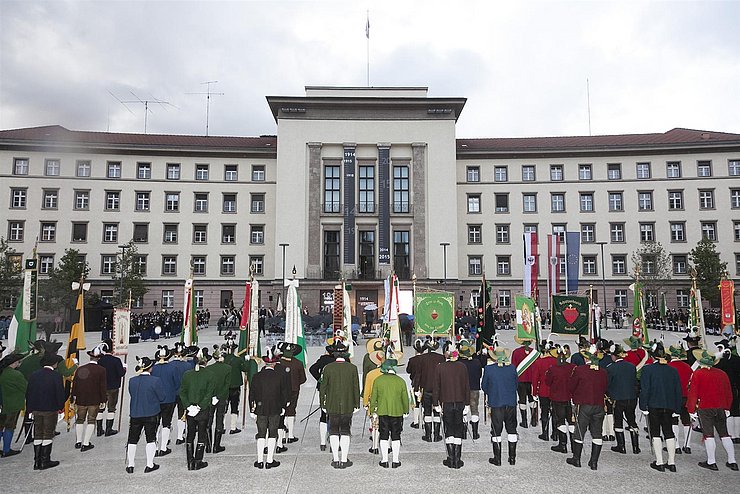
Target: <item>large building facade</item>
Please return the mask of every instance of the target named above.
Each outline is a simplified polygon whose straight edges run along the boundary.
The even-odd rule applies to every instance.
[[[132,240],[137,248],[137,268],[144,274],[149,292],[135,306],[144,310],[181,307],[183,282],[193,270],[198,305],[212,309],[241,299],[251,266],[261,283],[261,305],[276,307],[284,276],[301,279],[301,299],[311,313],[326,308],[332,288],[341,277],[352,282],[356,310],[369,303],[383,304],[383,279],[393,270],[408,289],[414,276],[418,286],[448,286],[462,306],[476,293],[483,273],[493,284],[500,307],[511,307],[515,293],[522,292],[524,231],[538,232],[541,261],[547,258],[545,239],[550,233],[580,232],[580,289],[593,286],[594,296],[608,307],[628,307],[633,253],[645,242],[659,241],[671,258],[673,276],[666,288],[669,306],[687,306],[689,252],[704,235],[714,241],[733,278],[740,276],[740,135],[675,128],[665,133],[585,137],[457,139],[455,124],[466,102],[464,98],[429,98],[426,88],[355,88],[307,87],[305,96],[266,98],[277,123],[277,135],[256,137],[210,137],[78,132],[55,126],[0,131],[0,222],[7,231],[0,233],[18,253],[18,260],[31,254],[37,235],[41,275],[49,271],[69,247],[79,250],[91,267],[90,281],[103,298],[112,296],[116,261],[121,245]],[[540,293],[547,293],[547,262],[539,262]]]

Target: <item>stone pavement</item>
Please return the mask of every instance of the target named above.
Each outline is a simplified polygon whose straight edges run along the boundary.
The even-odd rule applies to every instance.
[[[406,493],[502,490],[506,492],[563,492],[566,484],[568,490],[586,492],[595,488],[602,492],[632,491],[653,492],[701,490],[705,492],[737,491],[740,476],[725,467],[726,455],[721,446],[717,447],[718,473],[698,468],[697,462],[706,458],[697,433],[692,434],[692,455],[676,455],[677,473],[660,473],[648,468],[652,458],[648,439],[641,438],[641,455],[619,455],[608,450],[615,443],[605,443],[596,473],[586,466],[591,449],[587,440],[581,469],[565,464],[566,455],[550,451],[551,443],[538,440],[539,427],[520,430],[516,466],[505,464],[497,468],[489,464],[487,459],[492,455],[488,425],[481,422],[481,440],[464,440],[462,456],[466,466],[459,470],[451,470],[440,464],[446,455],[444,443],[426,443],[421,440],[422,431],[408,427],[411,418],[406,420],[402,437],[401,468],[385,469],[378,466],[379,456],[368,453],[370,445],[367,430],[363,431],[363,414],[359,411],[353,420],[353,435],[349,458],[355,463],[350,469],[338,470],[331,467],[331,452],[320,452],[318,444],[318,412],[303,422],[298,422],[317,406],[318,397],[312,402],[315,381],[309,376],[299,398],[296,434],[302,440],[288,446],[289,452],[276,455],[281,467],[269,470],[257,470],[251,465],[255,460],[255,424],[248,416],[246,428],[239,435],[224,435],[225,453],[205,455],[210,466],[200,471],[187,471],[184,446],[171,445],[173,454],[154,460],[161,466],[158,471],[144,475],[145,457],[143,436],[139,444],[134,475],[125,473],[125,444],[127,435],[128,393],[124,406],[125,412],[121,431],[114,437],[93,437],[94,450],[82,453],[74,448],[74,428],[68,434],[64,423],[58,425],[61,435],[55,439],[52,458],[61,461],[60,466],[40,473],[32,471],[33,449],[28,445],[20,455],[0,460],[0,484],[4,493],[40,493],[65,491],[119,493],[154,489],[165,492],[201,493],[212,488],[221,492],[300,493],[344,493],[349,492],[376,493],[387,488]],[[133,373],[135,355],[152,355],[158,343],[146,342],[130,346],[129,367]],[[209,345],[223,342],[213,327],[201,332],[200,344]],[[628,335],[627,331],[607,330],[604,337],[620,340]],[[513,350],[513,330],[501,333],[501,341]],[[324,351],[322,346],[307,349],[311,364]],[[665,333],[665,344],[675,344],[683,334]],[[360,368],[365,345],[361,342],[355,360]],[[90,349],[100,337],[88,332],[87,343]],[[554,337],[555,341],[574,343],[572,338]],[[67,335],[56,335],[66,346]],[[405,369],[401,367],[398,374],[406,378]],[[171,345],[174,339],[159,341]]]

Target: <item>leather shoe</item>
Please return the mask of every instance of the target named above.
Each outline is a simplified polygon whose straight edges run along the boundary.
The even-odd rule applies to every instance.
[[[698,465],[703,468],[710,469],[708,470],[716,471],[718,470],[718,466],[714,463],[710,464],[706,462],[699,462]]]
[[[130,466],[128,467],[126,467],[126,472],[130,474],[134,473],[134,467]]]
[[[321,444],[323,445],[320,445],[320,451],[326,451],[327,446],[325,444]]]
[[[81,452],[85,452],[94,448],[94,446],[93,444],[90,444],[86,445],[82,445],[80,449]]]
[[[389,464],[386,460],[386,462],[380,461],[378,465],[384,468],[389,468]]]
[[[157,450],[155,454],[156,457],[160,457],[165,456],[173,452],[172,451],[172,450],[168,448],[165,450]]]
[[[401,462],[392,462],[391,464],[391,468],[397,468],[401,466]]]
[[[676,466],[674,463],[673,465],[667,464],[665,467],[667,471],[675,473],[677,471]]]
[[[146,466],[144,470],[144,473],[149,473],[158,469],[159,469],[159,465],[155,463],[154,462],[152,467]]]
[[[345,462],[340,462],[340,468],[342,468],[342,469],[351,467],[353,464],[354,463],[350,460],[346,460]]]
[[[273,462],[269,463],[265,463],[265,469],[269,469],[277,467],[280,465],[280,462],[274,460]]]
[[[229,433],[231,435],[240,433],[242,431],[239,429],[233,429],[235,430],[230,430]]]
[[[287,439],[287,443],[294,443],[299,441],[299,438],[294,437],[290,437],[288,438]]]
[[[286,447],[276,447],[275,452],[278,453],[283,453],[288,451],[288,448]]]
[[[377,454],[379,453],[379,449],[371,447],[368,451],[369,453],[373,454]]]
[[[726,463],[726,466],[730,469],[734,471],[738,471],[738,464],[736,463]]]
[[[81,447],[81,442],[77,442],[76,444],[75,442],[75,449],[80,449]]]
[[[255,461],[253,465],[255,468],[262,469],[264,466],[264,462],[259,462]]]
[[[660,472],[664,472],[665,470],[665,465],[663,464],[658,464],[654,461],[655,462],[651,462],[650,465],[651,468]]]
[[[185,443],[185,440],[183,439],[177,439],[175,443],[177,445],[181,445]]]
[[[332,461],[331,464],[332,467],[336,469],[338,469],[342,468],[341,466],[341,462],[337,461]]]

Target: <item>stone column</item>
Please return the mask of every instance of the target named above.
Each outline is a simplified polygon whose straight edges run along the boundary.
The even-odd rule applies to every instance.
[[[322,187],[322,178],[321,155],[322,144],[315,142],[308,142],[308,149],[308,221],[307,227],[308,235],[308,244],[307,275],[308,279],[321,279],[321,260],[322,246],[320,213],[321,209]]]
[[[428,277],[427,261],[426,214],[426,179],[425,175],[426,167],[426,157],[427,143],[412,143],[412,181],[413,201],[412,274],[416,274],[417,278],[424,279]]]

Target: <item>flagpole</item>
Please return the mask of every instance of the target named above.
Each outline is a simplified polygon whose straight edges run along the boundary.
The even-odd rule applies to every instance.
[[[367,10],[366,33],[366,49],[367,71],[367,87],[370,87],[370,50],[369,46],[370,42],[370,36],[369,32],[370,28],[369,19],[369,10]]]

